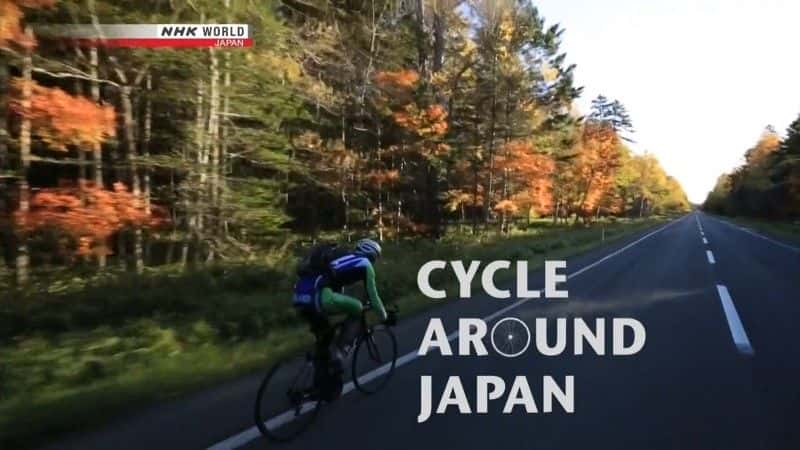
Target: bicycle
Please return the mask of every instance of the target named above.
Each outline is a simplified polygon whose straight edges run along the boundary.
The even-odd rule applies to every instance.
[[[315,343],[313,349],[302,355],[288,358],[275,364],[269,371],[261,383],[256,398],[254,419],[262,435],[273,441],[284,442],[291,440],[307,429],[318,415],[322,403],[331,403],[353,388],[366,395],[374,394],[384,388],[394,373],[397,357],[397,340],[390,327],[395,326],[397,309],[387,310],[389,317],[383,324],[370,325],[366,319],[366,314],[369,308],[365,306],[360,318],[360,329],[341,361],[342,366],[352,356],[350,364],[352,386],[345,385],[341,376],[344,371],[340,366],[339,378],[335,380],[337,373],[332,373],[330,345],[321,348],[320,343],[323,338],[318,331],[314,329]],[[347,318],[331,326],[331,342],[336,342],[346,323]],[[287,381],[289,386],[280,386]]]

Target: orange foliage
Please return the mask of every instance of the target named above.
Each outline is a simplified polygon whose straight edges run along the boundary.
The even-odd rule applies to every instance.
[[[588,122],[584,127],[580,144],[580,151],[575,166],[575,173],[582,188],[581,197],[578,206],[579,212],[585,215],[591,215],[603,199],[612,190],[614,174],[619,164],[620,154],[619,150],[620,144],[619,137],[609,124]]]
[[[22,231],[28,232],[47,227],[55,227],[75,238],[79,245],[78,253],[82,255],[93,253],[109,253],[107,242],[112,234],[126,226],[152,227],[161,223],[162,219],[147,213],[142,199],[130,193],[122,183],[115,183],[111,191],[89,184],[83,187],[69,186],[42,189],[30,199],[30,209],[25,215],[18,211],[14,215],[15,222]]]
[[[19,23],[23,16],[22,12],[16,4],[10,0],[0,0],[0,46],[7,47],[12,43],[26,47],[25,37]]]
[[[448,131],[447,114],[442,105],[434,104],[429,106],[421,111],[415,104],[409,104],[392,115],[397,124],[416,133],[422,137],[434,137],[443,135]]]
[[[446,200],[447,198],[446,206],[449,211],[455,211],[463,207],[473,207],[482,205],[483,201],[483,189],[480,185],[476,196],[474,192],[470,192],[466,190],[456,189],[449,190],[446,194]]]
[[[370,184],[375,185],[379,185],[383,184],[397,182],[400,178],[400,174],[399,170],[395,169],[389,170],[374,170],[369,172],[366,177]]]
[[[27,38],[20,24],[23,17],[23,13],[21,7],[38,9],[53,6],[56,0],[0,0],[0,47],[9,47],[11,43],[23,48],[31,48],[36,45],[36,41]]]
[[[419,75],[415,70],[406,69],[408,70],[390,71],[381,71],[376,74],[375,80],[378,87],[383,93],[386,101],[396,104],[405,104],[413,101],[413,94],[419,79]]]
[[[447,115],[443,105],[433,104],[421,109],[410,97],[419,79],[419,75],[416,71],[408,69],[393,72],[387,71],[380,72],[375,76],[378,86],[385,91],[387,97],[396,104],[402,104],[392,115],[396,123],[421,135],[442,135],[448,131]]]
[[[109,138],[115,136],[115,113],[113,107],[99,105],[88,98],[73,96],[60,89],[44,87],[32,82],[31,107],[26,111],[22,107],[19,96],[23,89],[24,80],[16,79],[12,83],[16,98],[12,101],[11,106],[16,113],[25,116],[30,119],[35,133],[46,143],[55,149],[64,151],[68,145],[89,148],[98,145]]]
[[[781,144],[781,140],[780,136],[769,130],[763,133],[756,145],[756,146],[748,150],[745,156],[748,164],[759,164],[766,160],[767,156],[773,153],[779,149]]]
[[[513,215],[519,211],[519,207],[511,200],[503,200],[494,205],[494,210],[500,213],[505,213],[509,215]]]
[[[396,124],[414,134],[419,138],[413,145],[404,146],[405,150],[427,159],[439,157],[449,152],[450,147],[440,139],[446,134],[449,128],[446,109],[441,104],[429,104],[415,97],[415,92],[419,79],[419,74],[415,70],[405,69],[404,70],[379,72],[375,77],[376,83],[383,93],[378,102],[390,111],[392,119]]]
[[[376,81],[381,88],[392,88],[413,89],[419,79],[419,75],[415,70],[407,69],[396,71],[382,71],[376,74]]]
[[[513,203],[519,207],[530,208],[540,214],[547,214],[552,210],[553,200],[552,188],[553,184],[552,177],[555,170],[555,163],[549,155],[538,153],[528,141],[513,141],[506,144],[503,151],[498,157],[496,163],[499,170],[508,170],[507,176],[511,179],[513,186],[523,186],[513,198]],[[497,210],[502,201],[494,208]]]
[[[449,147],[445,144],[437,141],[447,133],[449,127],[445,108],[439,104],[432,104],[425,106],[413,96],[419,80],[419,75],[415,70],[405,69],[397,71],[381,71],[375,77],[376,83],[383,93],[382,103],[392,111],[392,118],[395,123],[420,137],[421,141],[415,146],[414,150],[426,158],[441,156],[449,151]]]

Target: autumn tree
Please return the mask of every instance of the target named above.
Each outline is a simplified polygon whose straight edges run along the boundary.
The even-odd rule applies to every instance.
[[[772,215],[777,208],[771,193],[773,184],[769,177],[769,170],[774,154],[780,147],[780,138],[772,127],[766,127],[759,138],[756,144],[745,152],[745,163],[734,171],[731,175],[731,201],[735,209],[739,214],[748,215],[758,215],[766,209],[768,215]]]
[[[722,175],[704,203],[704,208],[718,213],[773,218],[792,218],[798,216],[798,194],[797,133],[799,120],[795,120],[789,127],[786,137],[782,140],[773,127],[769,126],[765,128],[755,145],[745,152],[743,164],[728,174]]]
[[[23,233],[30,233],[47,228],[54,228],[65,233],[72,238],[77,254],[83,256],[101,253],[107,254],[111,252],[110,239],[112,235],[124,226],[152,227],[161,222],[146,209],[141,197],[133,194],[121,183],[115,183],[111,191],[91,184],[79,186],[68,186],[42,189],[31,197],[29,212],[16,211],[15,219]]]
[[[571,173],[573,180],[570,184],[574,186],[571,193],[571,210],[576,214],[575,221],[581,216],[585,222],[591,221],[592,216],[597,214],[597,209],[604,200],[611,192],[613,184],[615,171],[619,167],[620,147],[620,140],[612,124],[600,121],[590,120],[583,125],[578,146],[577,153]]]
[[[540,216],[552,213],[553,204],[552,179],[556,165],[550,155],[536,151],[531,143],[521,140],[505,143],[498,161],[498,166],[504,177],[505,198],[495,206],[495,210],[501,214],[501,231],[508,232],[509,224],[509,219],[521,211],[529,223],[532,213]]]
[[[559,51],[561,30],[557,25],[548,27],[534,6],[526,3],[498,2],[476,2],[473,10],[478,24],[473,44],[465,46],[465,60],[465,74],[463,88],[467,90],[463,104],[456,103],[452,140],[462,145],[473,167],[473,174],[469,179],[472,186],[467,185],[455,192],[473,192],[473,200],[482,192],[482,218],[485,224],[497,216],[503,230],[512,211],[512,199],[516,194],[510,164],[501,169],[497,163],[499,158],[511,160],[511,155],[502,154],[514,146],[510,143],[523,139],[540,142],[535,152],[551,155],[559,152],[564,143],[550,138],[562,126],[569,122],[568,110],[580,91],[572,86],[572,67],[564,66],[564,57]],[[473,229],[478,224],[475,216]],[[500,209],[494,207],[502,202]]]
[[[79,157],[77,161],[61,157],[51,158],[47,152],[66,154],[75,151],[80,157],[87,148],[93,148],[116,135],[115,111],[111,106],[98,104],[96,100],[69,93],[61,87],[47,85],[62,79],[76,80],[75,85],[81,86],[79,80],[91,78],[71,65],[61,65],[68,70],[57,74],[48,70],[51,64],[50,55],[42,58],[44,67],[34,66],[33,53],[37,43],[29,25],[21,25],[22,17],[19,7],[38,8],[54,6],[55,2],[31,1],[3,2],[4,11],[11,13],[4,20],[2,28],[3,49],[12,55],[12,64],[17,64],[23,76],[11,82],[9,109],[19,123],[18,144],[20,167],[17,186],[19,205],[14,215],[18,243],[16,263],[17,280],[19,284],[24,284],[27,277],[29,258],[25,243],[27,235],[37,222],[29,194],[29,168],[32,162],[41,163],[77,164],[80,174],[84,173],[83,158]],[[81,175],[77,198],[82,202],[87,202],[89,192],[84,189]],[[24,39],[18,39],[18,27],[24,28]],[[34,74],[42,74],[43,81],[34,78]],[[47,195],[36,200],[47,201]],[[60,12],[54,9],[53,15]]]
[[[17,141],[18,159],[18,169],[15,175],[18,201],[18,210],[26,214],[29,208],[29,196],[28,171],[30,166],[31,146],[31,123],[28,112],[31,106],[32,89],[34,85],[33,76],[33,52],[37,43],[30,25],[24,23],[24,13],[22,8],[44,8],[52,6],[54,2],[42,0],[7,0],[0,3],[0,51],[11,56],[19,66],[22,76],[16,101],[18,111],[22,112]],[[17,235],[15,239],[15,277],[18,285],[24,285],[28,279],[30,258],[24,237]],[[8,84],[7,68],[3,67],[3,81]],[[11,133],[5,132],[5,139],[10,140]],[[4,95],[4,103],[8,103],[7,95]]]
[[[133,272],[164,264],[185,268],[251,257],[296,236],[316,240],[323,234],[345,241],[364,233],[383,239],[425,235],[441,237],[452,223],[470,224],[473,234],[493,230],[507,234],[518,221],[549,214],[556,218],[574,214],[589,222],[596,214],[634,215],[659,212],[686,197],[653,159],[629,152],[620,144],[632,130],[627,110],[617,100],[599,99],[589,118],[583,122],[572,104],[581,92],[561,47],[563,28],[547,23],[532,2],[451,0],[329,2],[322,0],[249,2],[232,0],[174,2],[5,0],[0,25],[0,46],[8,62],[0,73],[8,119],[0,143],[0,160],[10,188],[4,200],[17,211],[6,221],[22,234],[41,233],[44,216],[102,269],[108,261]],[[28,20],[40,23],[248,23],[256,45],[248,50],[111,48],[103,39],[80,44],[48,38],[38,44]],[[132,211],[130,220],[100,217],[111,203],[136,202],[146,214],[159,213],[159,228]],[[21,238],[16,265],[20,281],[26,276],[28,251]],[[76,232],[81,223],[98,227],[97,233]],[[124,194],[113,189],[117,182],[125,185]]]
[[[775,185],[774,191],[778,198],[779,206],[778,215],[785,218],[792,217],[800,217],[800,114],[789,126],[780,147],[774,154],[770,162],[770,179]]]

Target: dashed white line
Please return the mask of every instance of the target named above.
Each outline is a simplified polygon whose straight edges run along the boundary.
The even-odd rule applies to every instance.
[[[715,264],[715,262],[716,262],[713,254],[710,250],[706,250],[706,253],[709,264]]]
[[[260,437],[260,432],[256,426],[252,426],[207,448],[207,450],[233,450],[243,446]],[[645,235],[633,242],[578,270],[567,275],[567,279],[573,278],[583,273],[634,246],[648,238],[660,232],[684,218],[676,219]],[[483,318],[484,322],[489,322],[531,300],[521,299]],[[267,427],[280,426],[289,422],[295,411],[287,411],[267,421]],[[396,369],[403,366],[419,357],[417,351],[413,351],[399,357],[395,364]],[[386,364],[364,375],[365,379],[373,379],[388,370],[390,364]],[[342,396],[354,390],[352,381],[343,386]],[[456,331],[447,335],[448,341],[454,341],[458,335]],[[301,410],[301,415],[311,410],[310,406]]]
[[[732,337],[734,343],[740,352],[747,355],[753,355],[754,351],[735,307],[733,301],[727,288],[723,285],[717,285],[717,289],[722,305],[723,309]]]
[[[702,239],[703,243],[707,245],[708,244],[708,240],[704,237]]]

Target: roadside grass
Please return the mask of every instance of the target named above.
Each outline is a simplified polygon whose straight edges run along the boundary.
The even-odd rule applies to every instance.
[[[2,448],[17,449],[31,448],[66,433],[84,430],[107,422],[117,416],[225,381],[240,375],[251,373],[268,361],[276,360],[296,351],[297,347],[311,344],[311,336],[303,329],[296,327],[275,333],[270,337],[229,345],[209,345],[188,349],[180,354],[160,359],[117,375],[82,385],[68,387],[56,385],[40,389],[37,393],[28,393],[0,403],[0,441]]]
[[[66,432],[83,430],[142,407],[268,367],[274,361],[308,346],[312,337],[292,309],[289,299],[297,254],[284,248],[257,261],[216,266],[200,271],[184,273],[173,267],[152,270],[140,277],[120,276],[85,281],[84,277],[40,286],[19,298],[0,300],[0,448],[28,448]],[[399,305],[402,318],[441,304],[423,297],[416,288],[417,268],[430,259],[455,260],[528,260],[532,270],[542,266],[545,259],[561,259],[586,251],[667,220],[663,216],[644,220],[617,220],[599,223],[592,227],[552,225],[547,221],[538,221],[508,237],[490,233],[479,238],[469,235],[453,235],[439,241],[415,240],[385,243],[385,256],[377,267],[379,290],[385,302]],[[432,275],[432,284],[453,290],[456,281],[439,270]]]
[[[773,237],[791,244],[800,245],[800,222],[778,221],[763,219],[758,219],[740,216],[736,217],[721,216],[721,218],[729,220],[751,229],[762,234]]]

